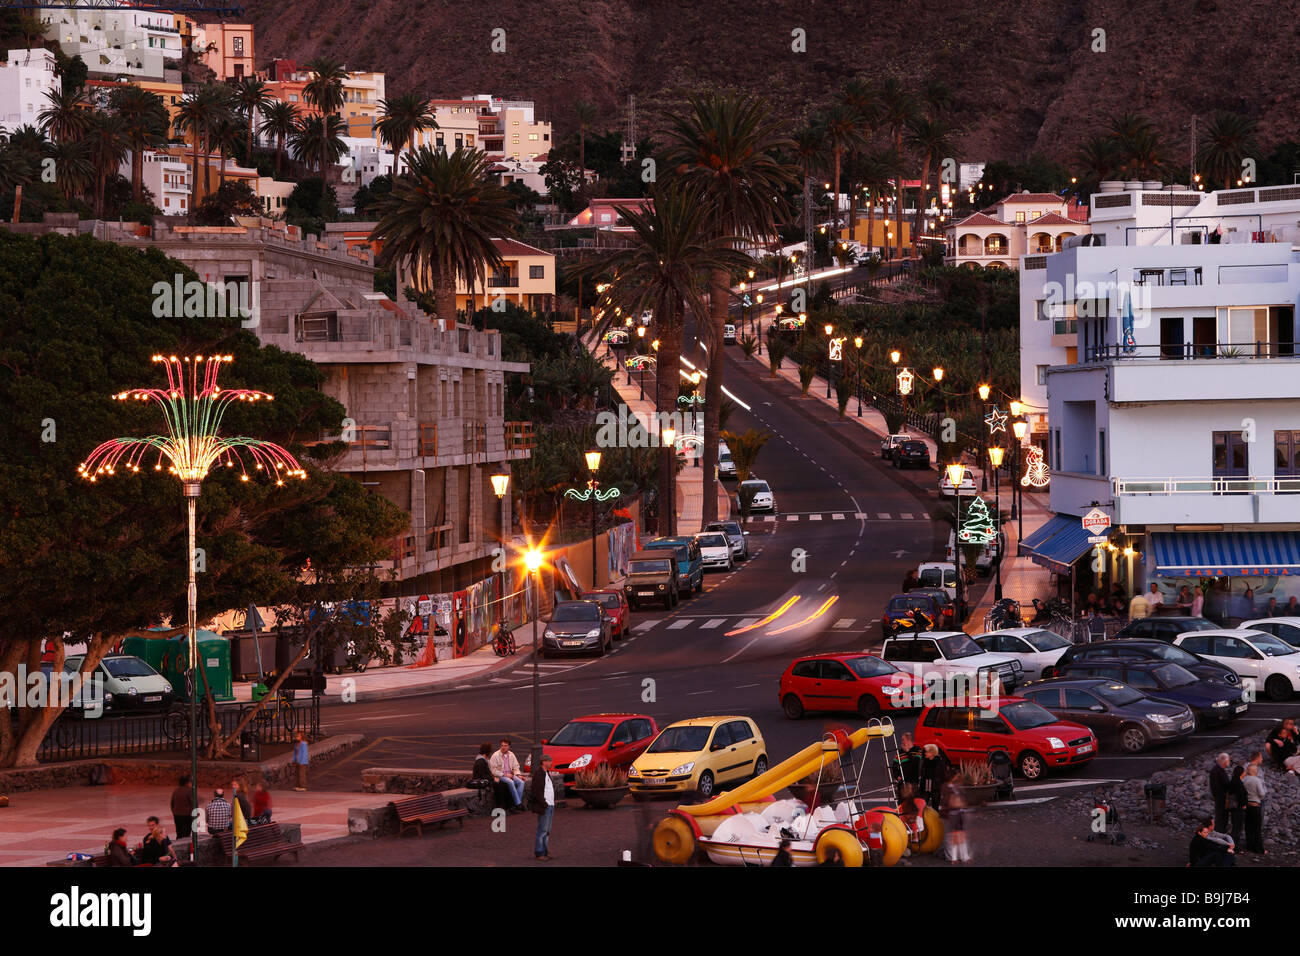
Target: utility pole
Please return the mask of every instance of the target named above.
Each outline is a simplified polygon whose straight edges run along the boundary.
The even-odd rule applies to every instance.
[[[804,185],[804,194],[803,198],[805,218],[804,226],[805,258],[804,266],[805,270],[805,307],[800,312],[811,312],[811,274],[814,263],[814,247],[811,196],[811,176],[806,173]]]

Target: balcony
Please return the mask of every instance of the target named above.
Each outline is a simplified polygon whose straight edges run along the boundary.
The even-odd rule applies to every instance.
[[[1199,476],[1195,477],[1132,478],[1111,478],[1111,485],[1115,510],[1115,523],[1150,525],[1201,524],[1250,524],[1294,521],[1300,501],[1288,496],[1300,494],[1300,476]]]
[[[1127,347],[1116,344],[1089,347],[1086,351],[1085,361],[1097,362],[1157,360],[1208,360],[1223,359],[1246,360],[1273,359],[1293,359],[1300,355],[1300,343],[1255,340],[1247,342],[1211,342],[1197,343],[1179,342],[1156,345],[1136,345]]]
[[[423,457],[436,457],[438,453],[438,425],[434,423],[419,423],[419,454]]]
[[[487,286],[490,288],[517,288],[519,285],[519,277],[513,275],[509,276],[491,276],[487,278]]]
[[[534,448],[534,438],[533,423],[529,421],[507,421],[505,425],[505,446],[507,452],[530,451]]]

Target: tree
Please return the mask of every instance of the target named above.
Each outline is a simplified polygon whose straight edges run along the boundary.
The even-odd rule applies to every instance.
[[[874,226],[877,202],[882,204],[891,186],[894,173],[902,164],[901,158],[891,150],[878,150],[865,154],[859,169],[859,180],[867,192],[868,212],[867,247],[876,249]]]
[[[194,220],[198,225],[219,226],[227,226],[232,225],[236,216],[258,216],[262,214],[263,208],[260,199],[245,180],[232,180],[221,185],[217,190],[203,198],[195,212]]]
[[[60,192],[69,201],[76,194],[84,193],[94,181],[94,168],[89,157],[88,143],[81,139],[54,143],[50,146],[50,156],[54,161],[56,183]]]
[[[297,128],[298,111],[295,104],[285,101],[273,101],[262,110],[263,119],[257,130],[260,136],[274,139],[276,146],[276,178],[280,176],[286,140],[293,135]]]
[[[197,195],[199,151],[201,147],[204,155],[204,197],[211,193],[210,160],[212,132],[232,111],[231,100],[225,88],[214,84],[208,84],[183,97],[174,121],[179,131],[184,132],[193,139],[192,152],[192,197],[190,205],[191,219],[197,205],[193,200],[193,195]]]
[[[113,113],[99,112],[94,114],[84,137],[88,151],[88,157],[95,171],[94,213],[96,218],[103,218],[105,189],[107,178],[116,172],[129,150],[126,125],[121,117]]]
[[[241,120],[233,113],[227,113],[216,120],[211,131],[210,144],[215,147],[219,155],[219,186],[225,184],[226,164],[229,156],[236,152],[244,136],[244,130]]]
[[[881,107],[881,123],[890,133],[894,153],[901,161],[904,151],[903,135],[918,110],[916,99],[897,77],[887,77],[882,83],[879,96]],[[894,191],[895,203],[895,219],[898,224],[898,238],[901,246],[902,234],[903,189],[900,168]]]
[[[326,177],[329,167],[338,161],[348,150],[342,138],[346,131],[344,122],[335,114],[323,115],[310,115],[299,121],[290,139],[291,149],[296,160],[309,165],[314,164],[318,175],[322,178]]]
[[[502,261],[492,239],[512,235],[517,220],[504,191],[488,177],[486,154],[474,148],[438,152],[424,145],[410,154],[407,172],[394,178],[393,190],[374,205],[380,217],[369,238],[383,244],[383,264],[402,264],[411,271],[414,286],[433,289],[438,319],[453,325],[456,319],[455,290],[458,279],[466,285],[483,282],[487,268],[498,268]]]
[[[910,147],[923,158],[917,202],[911,231],[914,245],[922,234],[926,195],[932,170],[938,170],[943,160],[954,152],[954,144],[949,125],[944,121],[927,115],[913,119],[908,125],[907,140]]]
[[[598,113],[595,105],[585,101],[579,101],[574,104],[574,111],[579,139],[579,168],[584,185],[586,181],[585,149],[587,132],[596,120]]]
[[[568,213],[577,212],[580,205],[579,198],[584,181],[581,169],[575,164],[562,159],[550,159],[541,166],[539,172],[543,175],[550,199]]]
[[[123,121],[125,137],[132,154],[132,174],[131,178],[134,202],[143,202],[143,150],[167,143],[169,119],[162,97],[134,85],[126,85],[114,88],[109,97],[109,106]]]
[[[839,214],[840,178],[844,153],[857,151],[866,147],[866,141],[859,128],[863,121],[862,117],[852,108],[842,103],[835,103],[821,116],[818,125],[822,134],[824,147],[829,150],[832,160],[832,184],[833,190],[830,237],[832,242],[839,242]]]
[[[83,89],[79,87],[65,86],[60,89],[49,89],[45,95],[50,104],[38,113],[39,129],[55,143],[66,143],[80,140],[88,129],[93,111]]]
[[[319,57],[305,64],[305,69],[311,76],[304,86],[303,94],[305,100],[326,115],[335,115],[340,111],[344,103],[343,83],[348,77],[348,73],[341,63],[329,57]]]
[[[1256,133],[1256,120],[1235,113],[1221,112],[1215,115],[1207,126],[1197,150],[1196,159],[1197,167],[1210,183],[1222,183],[1224,189],[1231,189],[1238,180],[1243,180],[1244,159],[1257,154]]]
[[[1079,170],[1081,191],[1085,196],[1096,190],[1099,183],[1111,176],[1116,165],[1115,148],[1114,140],[1103,135],[1092,135],[1083,141],[1075,155],[1076,166]]]
[[[337,220],[338,212],[337,199],[334,188],[318,177],[313,177],[299,182],[287,199],[285,216],[286,222],[301,226],[305,233],[323,235],[325,222]]]
[[[147,434],[160,424],[141,403],[112,402],[108,397],[125,388],[154,384],[158,372],[150,354],[231,353],[236,357],[229,386],[247,385],[273,392],[276,402],[233,407],[225,422],[231,433],[250,433],[285,444],[302,459],[302,440],[340,429],[345,408],[318,390],[324,374],[305,357],[265,347],[233,317],[158,317],[153,314],[154,284],[198,279],[198,275],[154,249],[138,250],[81,236],[47,235],[35,238],[0,231],[0,301],[7,303],[0,344],[5,360],[0,380],[0,401],[11,412],[0,420],[0,436],[8,452],[0,478],[0,592],[10,611],[0,625],[0,672],[15,672],[20,662],[37,671],[46,639],[55,641],[54,673],[62,671],[65,642],[88,644],[82,672],[90,672],[123,631],[185,618],[185,511],[177,482],[148,468],[91,485],[77,478],[77,466],[101,441],[125,434]],[[252,603],[273,606],[296,598],[311,569],[366,565],[385,556],[387,540],[405,528],[406,517],[383,498],[366,493],[354,480],[305,463],[310,479],[284,486],[243,482],[223,468],[207,480],[199,507],[199,544],[206,552],[206,568],[199,594],[200,620]],[[41,710],[0,708],[0,766],[32,766],[46,731],[61,710],[52,706]],[[33,422],[46,431],[46,442],[33,429]]]
[[[355,214],[360,217],[369,215],[372,206],[391,192],[393,183],[393,175],[385,173],[374,177],[369,184],[361,185],[354,194],[353,205]]]
[[[794,183],[796,170],[777,155],[794,144],[782,134],[764,103],[759,98],[722,95],[691,97],[686,111],[672,115],[665,135],[664,161],[671,175],[698,189],[707,206],[711,238],[734,250],[742,242],[760,242],[776,231],[777,222],[789,215],[789,208],[781,198]],[[708,523],[717,519],[716,470],[718,435],[718,413],[723,395],[725,360],[722,334],[729,315],[732,270],[746,267],[751,261],[739,252],[729,267],[720,261],[709,277],[710,314],[705,336],[710,349],[705,392],[702,470],[704,474],[703,522]]]
[[[857,187],[861,180],[862,167],[860,162],[862,151],[866,149],[879,124],[879,106],[874,89],[863,77],[856,77],[846,82],[840,93],[840,102],[858,116],[863,144],[850,149],[846,157],[849,200],[849,226],[851,239],[856,233],[858,198]]]
[[[14,198],[11,222],[17,223],[20,217],[23,187],[36,176],[36,166],[29,155],[21,149],[13,146],[7,137],[0,135],[0,195],[6,195],[13,190]]]
[[[246,151],[249,163],[252,162],[256,117],[274,100],[266,81],[254,76],[242,77],[235,89],[235,99],[241,112],[247,119]]]
[[[1114,154],[1118,172],[1126,178],[1137,179],[1161,178],[1169,164],[1166,141],[1146,117],[1133,113],[1125,113],[1112,121],[1109,131],[1114,143]]]
[[[414,148],[414,138],[420,131],[439,128],[427,98],[420,94],[410,93],[380,101],[382,116],[376,124],[376,130],[381,140],[393,151],[395,158],[394,171],[401,171],[401,154],[404,147],[409,151]]]

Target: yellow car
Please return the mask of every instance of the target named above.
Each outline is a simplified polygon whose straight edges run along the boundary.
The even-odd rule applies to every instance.
[[[720,785],[736,782],[766,772],[768,767],[765,743],[754,721],[746,716],[716,716],[679,721],[664,728],[630,768],[628,782],[632,793],[637,800],[656,793],[679,793],[695,791],[704,799],[711,798]]]

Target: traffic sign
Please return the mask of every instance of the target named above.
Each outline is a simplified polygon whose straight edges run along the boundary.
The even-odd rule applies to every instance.
[[[1095,508],[1082,517],[1082,527],[1092,535],[1099,536],[1108,531],[1111,526],[1111,519],[1109,515],[1099,509]]]

